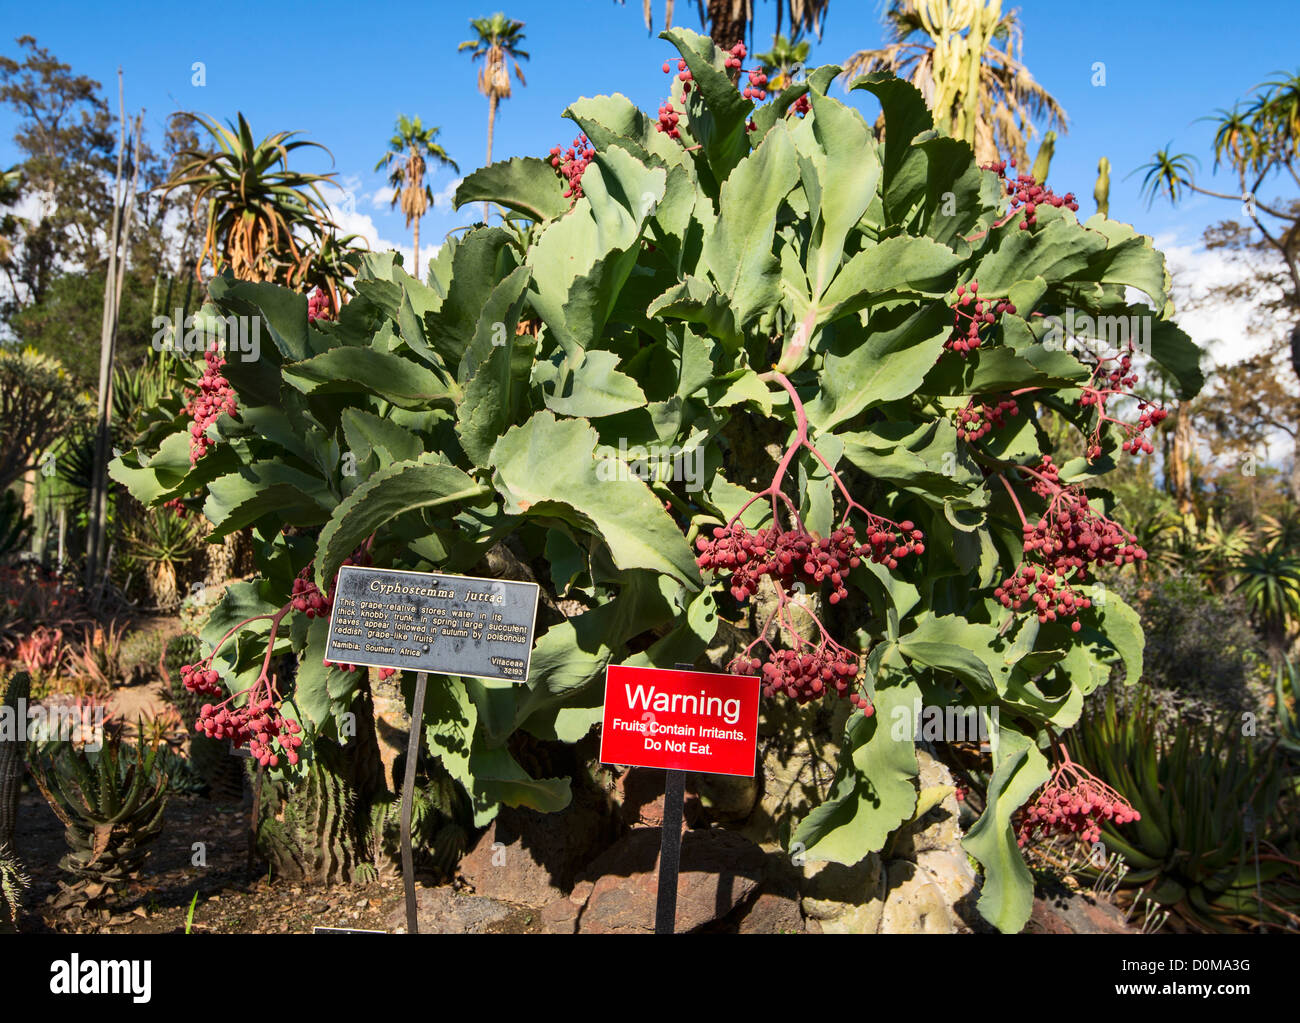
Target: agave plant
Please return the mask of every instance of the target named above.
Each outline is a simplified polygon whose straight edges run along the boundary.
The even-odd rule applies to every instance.
[[[1072,746],[1086,767],[1108,778],[1142,815],[1122,833],[1110,824],[1101,827],[1105,847],[1123,857],[1129,869],[1122,882],[1125,887],[1141,886],[1154,900],[1194,927],[1218,932],[1264,925],[1284,929],[1300,925],[1300,864],[1286,854],[1298,836],[1295,814],[1282,803],[1286,783],[1285,764],[1230,727],[1188,726],[1162,730],[1154,704],[1141,696],[1125,707],[1110,692],[1103,708],[1088,712],[1073,733]]]
[[[217,149],[209,151],[187,151],[181,154],[181,164],[161,189],[164,194],[183,187],[194,188],[194,216],[207,203],[203,246],[195,268],[200,277],[204,262],[211,259],[215,272],[229,266],[237,280],[272,281],[291,287],[298,287],[311,267],[312,240],[320,237],[322,226],[332,222],[319,185],[334,180],[336,175],[305,173],[288,168],[289,153],[308,147],[329,151],[318,143],[298,139],[299,132],[280,131],[255,142],[251,128],[241,112],[227,128],[206,117],[192,113],[181,115],[206,129]]]
[[[74,907],[85,911],[104,908],[103,901],[137,874],[153,841],[161,834],[167,789],[166,778],[155,767],[155,752],[137,741],[133,752],[126,750],[121,737],[109,737],[97,753],[75,749],[71,744],[58,744],[48,758],[37,759],[32,765],[32,776],[54,813],[65,826],[65,839],[70,851],[59,860],[59,867],[77,879],[78,884],[64,887],[63,895],[55,904],[61,907]]]

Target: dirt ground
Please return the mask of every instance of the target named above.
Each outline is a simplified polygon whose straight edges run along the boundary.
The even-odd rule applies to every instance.
[[[388,931],[391,916],[404,905],[400,875],[385,876],[367,885],[313,886],[268,876],[264,866],[251,876],[247,868],[249,798],[243,806],[220,805],[200,796],[169,796],[163,833],[153,845],[138,882],[129,887],[117,906],[113,922],[96,928],[107,933],[184,933],[190,902],[198,894],[190,933],[311,933],[316,926]],[[21,933],[81,933],[94,929],[84,922],[70,923],[46,901],[58,892],[57,880],[67,878],[56,865],[66,850],[62,827],[38,793],[23,792],[18,815],[17,851],[33,884],[25,896]],[[522,910],[486,928],[490,931],[515,933],[541,930],[535,911]],[[207,866],[196,866],[195,843],[202,843]]]

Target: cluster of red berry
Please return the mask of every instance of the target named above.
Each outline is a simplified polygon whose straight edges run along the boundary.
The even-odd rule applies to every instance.
[[[582,133],[577,136],[568,150],[563,152],[561,146],[553,146],[550,152],[551,164],[561,178],[566,181],[568,186],[563,195],[575,202],[584,195],[580,184],[582,176],[594,157],[595,151],[586,135]]]
[[[281,752],[289,765],[296,765],[300,758],[298,751],[302,744],[301,725],[281,714],[270,694],[251,700],[243,707],[231,707],[229,701],[216,707],[205,703],[195,726],[197,731],[213,739],[229,739],[237,748],[247,743],[249,751],[261,766],[274,768],[279,765]]]
[[[1037,834],[1073,835],[1087,843],[1098,842],[1101,837],[1101,824],[1109,822],[1120,825],[1140,820],[1141,816],[1123,796],[1086,770],[1073,762],[1062,747],[1063,760],[1057,766],[1036,800],[1024,813],[1017,832],[1017,842],[1022,848]]]
[[[1040,184],[1032,174],[1019,173],[1014,180],[1007,179],[1004,183],[1005,193],[1011,197],[1010,211],[1021,210],[1023,217],[1019,226],[1023,231],[1036,224],[1036,209],[1041,205],[1067,208],[1076,213],[1078,209],[1078,203],[1072,192],[1058,197],[1050,188]],[[984,167],[1005,177],[1008,161],[999,161]],[[1011,159],[1009,165],[1013,170],[1016,166],[1016,160]]]
[[[1034,472],[1033,492],[1048,502],[1047,509],[1036,525],[1023,521],[1023,551],[1026,556],[1013,575],[994,590],[994,596],[1007,608],[1018,610],[1032,600],[1040,622],[1075,618],[1078,612],[1091,606],[1090,600],[1074,591],[1072,583],[1087,581],[1094,565],[1120,566],[1145,560],[1147,554],[1136,542],[1136,537],[1108,518],[1093,511],[1081,486],[1063,485],[1050,455],[1044,455],[1039,469]],[[1077,619],[1070,624],[1073,631],[1080,631]]]
[[[953,306],[954,327],[945,345],[946,349],[965,355],[981,346],[981,329],[996,322],[997,317],[1005,313],[1016,314],[1016,307],[1007,300],[986,300],[978,297],[978,282],[973,280],[967,285],[958,285],[956,289],[956,300]]]
[[[962,441],[973,442],[982,438],[995,429],[1000,429],[1004,424],[1004,417],[1015,417],[1019,411],[1016,401],[1012,398],[999,400],[994,404],[978,402],[973,397],[964,408],[957,410],[955,421],[957,437]]]
[[[830,603],[837,603],[848,594],[845,582],[850,569],[857,567],[863,558],[895,568],[903,556],[924,553],[923,534],[910,521],[894,524],[873,516],[865,543],[859,544],[853,527],[846,524],[833,531],[829,538],[820,538],[801,529],[782,530],[775,526],[751,532],[739,521],[713,530],[711,535],[697,538],[697,564],[703,569],[728,573],[731,593],[742,602],[758,591],[761,578],[768,575],[784,590],[799,582],[814,586],[829,581],[831,585]]]
[[[334,312],[331,297],[324,289],[316,288],[308,297],[308,322],[311,323],[317,320],[334,320]]]
[[[1080,407],[1097,409],[1097,419],[1089,437],[1087,455],[1089,459],[1098,458],[1102,452],[1101,431],[1106,423],[1113,423],[1123,431],[1125,438],[1121,446],[1124,452],[1135,455],[1154,452],[1153,444],[1144,434],[1153,429],[1167,418],[1168,412],[1148,399],[1138,398],[1124,390],[1136,386],[1138,376],[1133,367],[1133,357],[1131,349],[1120,356],[1100,357],[1092,372],[1092,380],[1083,387],[1079,403]],[[1125,423],[1106,414],[1107,401],[1115,396],[1136,397],[1139,414],[1137,423]],[[1116,363],[1112,368],[1106,369],[1110,362]]]
[[[762,692],[765,697],[783,694],[803,704],[832,692],[840,698],[850,697],[855,707],[861,705],[865,713],[871,713],[870,703],[851,690],[860,671],[859,659],[850,651],[824,638],[820,645],[805,644],[801,650],[775,650],[766,663],[742,654],[731,665],[731,673],[751,676],[759,675],[762,681]]]
[[[205,352],[205,369],[199,381],[199,391],[196,393],[187,389],[186,393],[189,400],[184,409],[185,413],[191,417],[190,435],[190,455],[192,466],[205,455],[214,443],[206,434],[207,428],[223,414],[235,415],[238,411],[235,391],[222,373],[226,360],[221,352],[214,349]]]
[[[243,707],[234,706],[235,695],[218,704],[204,704],[194,727],[197,732],[214,739],[229,739],[237,748],[246,744],[256,760],[264,766],[277,767],[280,761],[279,754],[283,753],[288,764],[295,765],[299,759],[298,748],[302,743],[298,722],[283,717],[276,705],[277,693],[268,678],[260,676],[253,686],[236,696],[249,696]],[[203,695],[219,696],[223,693],[218,672],[211,667],[211,657],[202,661],[181,667],[181,681],[188,691]]]

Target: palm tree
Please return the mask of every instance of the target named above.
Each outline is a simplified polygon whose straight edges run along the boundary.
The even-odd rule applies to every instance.
[[[293,287],[301,283],[309,269],[314,246],[333,224],[318,184],[335,180],[334,173],[319,175],[290,170],[287,165],[289,153],[302,147],[326,148],[317,143],[294,139],[298,132],[277,132],[256,143],[242,112],[227,128],[203,116],[189,113],[182,115],[204,127],[218,146],[215,150],[188,150],[180,154],[178,168],[160,190],[164,194],[183,187],[194,188],[194,217],[205,201],[207,208],[203,247],[196,263],[196,275],[201,279],[202,264],[210,258],[216,271],[228,265],[239,280],[272,281]]]
[[[388,150],[376,165],[375,171],[390,167],[390,184],[393,189],[391,207],[400,207],[406,219],[406,226],[413,229],[414,263],[415,274],[419,276],[419,247],[420,221],[433,201],[432,191],[425,181],[427,157],[458,172],[458,166],[435,140],[441,129],[435,126],[424,128],[418,114],[412,121],[399,114],[395,133],[390,140]]]
[[[754,0],[696,0],[696,8],[701,25],[707,26],[711,38],[716,45],[728,48],[744,39],[747,31],[752,35]],[[821,38],[822,25],[830,0],[776,0],[777,18],[774,35],[779,36],[782,32],[784,20],[788,14],[792,40],[805,31],[811,31]],[[665,29],[672,28],[676,0],[665,0],[664,11]],[[647,29],[653,29],[653,0],[643,0],[643,13]]]
[[[906,78],[921,91],[934,116],[936,128],[971,144],[980,163],[995,162],[1000,151],[1012,156],[1024,167],[1028,141],[1034,136],[1036,120],[1046,122],[1048,128],[1066,131],[1066,114],[1059,102],[1036,81],[1021,60],[1023,34],[1016,9],[1003,15],[1000,0],[891,0],[883,14],[890,43],[882,48],[855,52],[843,66],[845,83],[863,73],[884,70]]]
[[[512,95],[508,65],[513,61],[513,70],[521,85],[527,85],[518,60],[528,60],[530,55],[519,47],[524,40],[524,23],[507,18],[499,11],[489,18],[471,19],[470,25],[477,35],[459,44],[458,53],[470,49],[472,61],[485,60],[478,74],[478,89],[489,101],[486,165],[491,165],[496,111],[500,101]],[[484,222],[488,217],[488,204],[484,202]]]
[[[776,93],[788,88],[794,81],[805,64],[809,55],[810,45],[807,41],[799,41],[797,32],[789,39],[778,33],[774,38],[771,50],[765,53],[756,54],[755,57],[767,76],[769,91]]]

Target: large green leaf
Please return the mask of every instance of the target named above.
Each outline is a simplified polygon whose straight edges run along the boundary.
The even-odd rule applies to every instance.
[[[337,506],[320,534],[315,572],[317,585],[328,590],[339,567],[357,546],[381,526],[409,511],[465,503],[480,503],[490,490],[453,466],[439,462],[437,453],[428,453],[414,460],[395,463],[388,466],[362,484]]]
[[[475,171],[464,178],[456,190],[453,201],[455,208],[482,201],[492,202],[539,223],[544,223],[564,214],[570,208],[570,200],[563,197],[564,188],[555,169],[546,161],[533,157],[513,157],[507,161],[498,162]]]
[[[534,349],[532,336],[518,336],[517,327],[530,274],[529,267],[518,267],[493,290],[484,307],[473,338],[462,359],[458,374],[466,393],[457,408],[457,433],[468,456],[477,464],[485,463],[492,446],[500,435],[521,416],[525,409]]]
[[[982,916],[1004,933],[1021,931],[1033,909],[1034,881],[1019,850],[1011,818],[1049,778],[1050,771],[1046,758],[1022,732],[1002,722],[998,730],[994,771],[987,788],[987,798],[984,812],[963,841],[963,846],[984,866],[984,878],[978,908]]]
[[[921,698],[921,688],[903,672],[891,671],[875,685],[874,712],[869,718],[855,712],[850,716],[840,753],[840,760],[829,797],[800,822],[791,839],[803,844],[807,858],[854,865],[870,852],[879,851],[893,831],[912,815],[917,796],[914,781],[918,768],[911,728],[900,740],[893,725],[900,711],[910,722],[915,702]]]
[[[753,152],[744,158],[723,184],[720,196],[718,221],[705,240],[701,258],[720,292],[729,298],[736,324],[741,327],[780,298],[780,265],[772,250],[778,210],[784,197],[798,184],[798,165],[787,125],[776,125]]]
[[[424,366],[395,354],[370,348],[341,347],[330,349],[310,359],[286,365],[283,370],[285,380],[306,394],[369,393],[404,408],[419,408],[435,402],[454,402],[458,396],[457,385]]]
[[[597,434],[587,423],[577,420],[560,421],[548,410],[509,430],[495,445],[490,460],[496,468],[494,483],[506,500],[507,511],[529,515],[558,517],[602,539],[619,569],[645,568],[668,574],[696,589],[701,583],[695,559],[681,532],[643,481],[606,472],[613,478],[601,479],[596,458]]]

